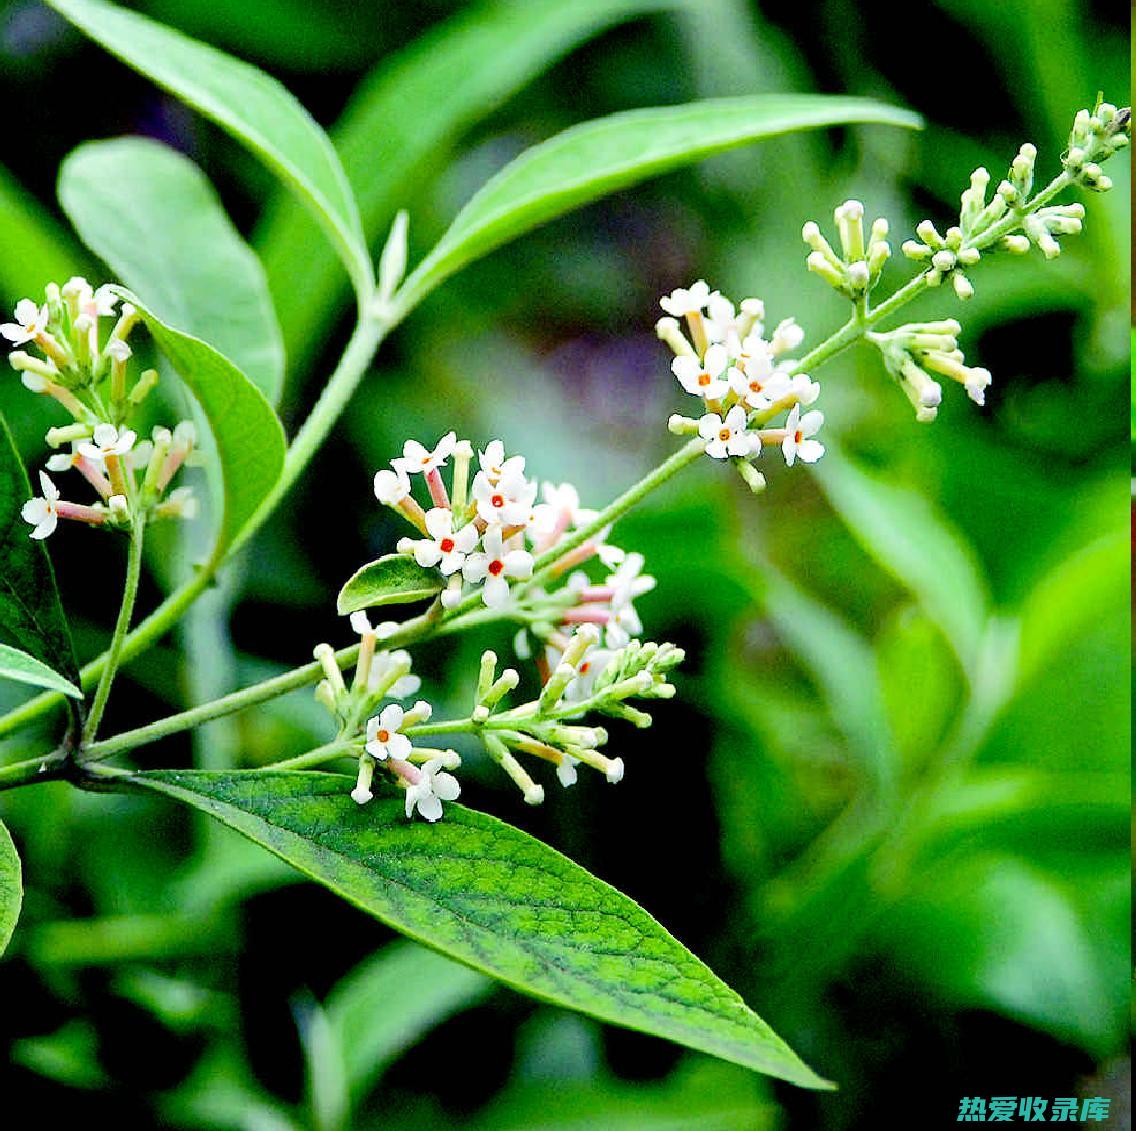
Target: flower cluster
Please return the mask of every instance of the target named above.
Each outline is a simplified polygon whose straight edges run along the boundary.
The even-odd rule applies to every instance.
[[[352,684],[347,686],[331,645],[321,644],[313,651],[325,674],[316,689],[316,698],[333,714],[339,725],[340,739],[358,750],[358,777],[350,796],[361,806],[373,798],[372,785],[376,767],[383,767],[405,792],[405,809],[408,819],[416,812],[431,823],[442,817],[442,801],[457,799],[461,789],[450,771],[460,766],[460,758],[455,751],[412,747],[409,729],[430,720],[432,707],[421,699],[408,709],[393,701],[379,708],[384,699],[404,700],[418,693],[421,680],[411,673],[411,657],[404,649],[380,650],[377,643],[394,635],[399,629],[393,621],[372,626],[365,613],[356,612],[350,621],[361,640]]]
[[[519,674],[511,667],[496,675],[497,658],[491,651],[483,654],[471,726],[491,756],[521,790],[526,802],[535,805],[544,801],[544,788],[535,782],[517,755],[532,757],[552,764],[563,787],[576,783],[579,764],[601,772],[610,783],[618,783],[624,776],[624,762],[601,753],[609,738],[605,728],[580,723],[586,714],[596,711],[646,728],[653,721],[648,713],[627,703],[630,698],[645,700],[673,697],[675,689],[667,680],[668,673],[684,659],[682,650],[668,644],[631,642],[614,651],[599,647],[601,636],[597,625],[585,624],[576,629],[561,653],[550,651],[550,662],[539,698],[504,711],[496,711],[499,704],[519,683]]]
[[[802,238],[813,249],[806,261],[808,269],[822,277],[836,289],[854,301],[861,299],[878,283],[884,265],[892,252],[886,237],[889,230],[888,220],[881,218],[874,220],[866,243],[863,228],[864,205],[858,200],[848,200],[835,210],[834,219],[841,241],[843,257],[837,255],[814,221],[807,222],[802,229]]]
[[[963,386],[971,400],[980,405],[985,404],[985,392],[992,380],[989,370],[978,367],[967,367],[957,341],[961,328],[957,321],[949,319],[935,322],[906,324],[890,332],[867,332],[866,338],[878,347],[888,371],[896,378],[915,409],[917,421],[927,422],[935,419],[942,395],[936,376],[948,376]]]
[[[615,637],[624,622],[636,623],[630,601],[644,589],[635,586],[643,558],[633,556],[628,564],[622,551],[604,541],[604,531],[579,543],[559,559],[549,560],[548,577],[555,579],[594,557],[614,571],[602,586],[593,586],[579,572],[553,597],[541,586],[517,586],[532,577],[536,556],[550,556],[560,541],[596,519],[596,512],[582,507],[576,489],[570,484],[539,483],[526,477],[524,456],[506,456],[502,441],[493,439],[477,456],[479,467],[469,482],[474,448],[451,431],[430,450],[412,439],[404,444],[403,455],[375,475],[376,498],[402,515],[424,537],[400,539],[396,548],[426,569],[436,569],[447,582],[439,597],[442,608],[452,609],[471,593],[478,593],[484,605],[529,621],[579,623],[586,619],[609,625]],[[412,494],[413,475],[421,474],[432,505],[425,511]],[[442,469],[453,459],[449,489],[443,479]]]
[[[814,438],[824,421],[820,411],[800,412],[819,397],[820,388],[786,355],[802,343],[804,334],[792,317],[779,322],[768,339],[764,335],[764,303],[749,297],[738,307],[701,280],[689,288],[679,288],[659,301],[667,315],[656,323],[656,333],[673,351],[672,371],[685,392],[702,400],[703,411],[697,420],[675,414],[668,425],[675,434],[696,433],[705,441],[705,453],[715,459],[734,458],[735,465],[755,491],[764,486],[764,479],[749,463],[765,446],[779,445],[789,467],[798,459],[812,463],[824,454],[824,446]],[[788,414],[781,428],[763,428],[783,412]],[[684,318],[687,334],[676,319]]]
[[[137,519],[193,518],[197,504],[188,487],[167,491],[173,478],[195,451],[196,438],[192,421],[182,421],[172,430],[155,427],[151,440],[140,442],[128,419],[159,381],[153,368],[132,376],[130,337],[140,315],[108,285],[93,289],[84,278],[74,277],[62,287],[49,283],[42,306],[23,298],[15,308],[15,322],[0,324],[0,335],[16,346],[34,347],[37,353],[15,348],[8,359],[28,390],[54,399],[68,411],[74,422],[48,430],[45,441],[57,451],[38,474],[41,494],[26,503],[21,514],[32,527],[30,537],[42,540],[54,532],[60,518],[124,530]],[[99,497],[92,505],[66,501],[47,472],[59,473],[76,469]]]

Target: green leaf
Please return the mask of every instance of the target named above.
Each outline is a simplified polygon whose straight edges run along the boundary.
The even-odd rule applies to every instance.
[[[85,244],[111,268],[118,280],[146,298],[152,311],[163,321],[208,342],[233,361],[274,404],[279,399],[283,378],[284,358],[281,334],[260,263],[233,225],[211,185],[195,164],[169,147],[142,137],[86,143],[70,153],[61,167],[58,188],[60,202]]]
[[[764,609],[780,635],[812,675],[824,695],[833,718],[854,751],[879,785],[891,782],[894,774],[894,754],[875,657],[869,644],[832,611],[769,566],[764,564],[755,582],[763,591]]]
[[[1028,594],[1021,611],[1019,682],[1023,686],[1058,657],[1088,629],[1125,603],[1130,583],[1131,541],[1129,529],[1126,525],[1083,546],[1047,573]]]
[[[911,489],[860,469],[842,452],[830,451],[828,458],[816,465],[815,473],[831,504],[867,552],[917,597],[930,618],[942,629],[968,675],[973,673],[987,617],[988,598],[983,577],[972,550],[963,537],[927,499]]]
[[[398,208],[414,204],[425,177],[437,175],[439,157],[462,133],[533,78],[585,40],[618,23],[647,12],[680,6],[682,0],[541,0],[494,0],[471,7],[435,28],[404,49],[384,59],[360,83],[331,134],[359,204],[365,236],[371,245],[383,236]],[[295,201],[278,195],[269,208],[255,240],[264,257],[274,300],[281,317],[289,357],[296,363],[316,347],[338,297],[342,281],[334,259],[313,238],[315,225]]]
[[[413,943],[401,942],[390,945],[356,967],[333,988],[324,1006],[328,1022],[336,1036],[342,1053],[350,1092],[357,1099],[362,1097],[384,1068],[393,1060],[415,1044],[425,1033],[462,1009],[484,998],[494,985],[486,976]]]
[[[409,555],[391,553],[359,569],[344,585],[337,598],[337,611],[342,615],[375,606],[408,603],[432,596],[444,588],[445,582],[436,570],[423,568]]]
[[[214,816],[392,927],[527,994],[604,1020],[665,1038],[806,1087],[827,1087],[744,1002],[635,903],[552,849],[492,817],[450,804],[443,820],[432,826],[405,820],[401,799],[377,800],[361,808],[349,798],[350,779],[328,773],[161,771],[132,774],[103,772],[107,785],[159,792]]]
[[[138,309],[156,343],[197,398],[213,432],[224,482],[224,511],[213,558],[217,559],[235,539],[280,477],[285,455],[285,439],[279,420],[264,396],[235,365],[210,345],[161,321],[132,291],[119,287],[118,292]]]
[[[262,159],[302,200],[326,231],[346,267],[360,298],[367,298],[373,289],[373,272],[356,205],[349,184],[329,139],[310,115],[281,84],[257,68],[140,15],[101,0],[47,0],[53,8],[114,55],[215,122]]]
[[[21,518],[21,508],[33,493],[4,419],[0,415],[0,640],[19,647],[75,685],[80,683],[71,640],[64,616],[49,558],[42,543],[29,537],[30,526]]]
[[[18,920],[22,902],[23,889],[20,860],[10,834],[4,824],[0,820],[0,956],[4,952],[11,938]]]
[[[81,690],[49,667],[20,649],[0,644],[0,677],[15,681],[53,690],[75,698],[82,698]]]
[[[921,119],[913,113],[866,99],[816,95],[766,95],[706,100],[684,105],[621,112],[573,127],[522,154],[487,183],[460,212],[445,235],[405,284],[402,305],[407,309],[462,266],[543,223],[605,195],[697,160],[759,140],[802,130],[842,124],[871,122],[918,128]]]
[[[17,182],[6,169],[0,166],[0,214],[4,219],[0,229],[0,296],[13,302],[25,296],[41,301],[42,292],[47,283],[66,279],[87,269],[86,253],[62,226],[38,204],[32,193]]]

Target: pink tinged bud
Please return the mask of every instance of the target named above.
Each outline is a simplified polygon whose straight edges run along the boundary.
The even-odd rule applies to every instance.
[[[61,518],[71,519],[94,525],[99,525],[106,522],[109,513],[100,508],[60,501],[55,504],[56,514]]]
[[[551,565],[550,570],[551,576],[558,577],[568,570],[588,560],[596,554],[599,548],[597,543],[593,540],[588,540],[566,554]]]
[[[615,589],[610,586],[587,586],[580,590],[578,594],[578,603],[599,602],[606,602],[611,600],[615,594]]]
[[[392,758],[388,758],[385,762],[386,766],[395,773],[398,778],[408,785],[417,785],[421,780],[422,775],[420,770],[408,761]]]
[[[565,611],[561,618],[562,623],[582,624],[587,623],[605,625],[609,623],[612,615],[610,611],[592,606],[582,606]]]
[[[446,489],[439,470],[432,467],[425,475],[425,480],[432,500],[437,507],[449,509],[450,503]]]
[[[83,456],[76,456],[73,460],[73,465],[94,488],[102,498],[107,499],[114,493],[111,482],[102,473],[92,461]]]

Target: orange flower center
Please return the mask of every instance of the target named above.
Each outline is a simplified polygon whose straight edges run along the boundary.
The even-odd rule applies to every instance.
[[[731,435],[731,430],[727,428],[722,428],[719,433],[719,440],[724,441],[728,441]]]
[[[504,568],[503,560],[494,560],[488,564],[488,572],[495,577],[501,574]]]
[[[452,552],[455,547],[455,542],[453,538],[446,537],[441,540],[440,545],[442,552],[447,554]]]
[[[385,729],[379,729],[377,733],[377,738],[379,742],[385,744],[390,741],[390,732]]]
[[[710,374],[707,372],[702,372],[698,378],[698,382],[699,386],[704,387],[710,384],[712,379]]]
[[[794,433],[794,442],[798,444],[802,443],[803,436],[802,432],[799,430]]]
[[[501,494],[496,494],[491,497],[490,502],[493,507],[498,509],[504,506],[505,500]]]

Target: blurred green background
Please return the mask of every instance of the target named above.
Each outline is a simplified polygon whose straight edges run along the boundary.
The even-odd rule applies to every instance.
[[[967,358],[996,378],[984,411],[950,388],[937,423],[922,427],[866,348],[819,369],[830,451],[816,471],[776,472],[759,500],[720,467],[695,468],[619,526],[615,542],[643,551],[660,585],[641,605],[648,637],[679,642],[691,657],[652,731],[615,735],[629,773],[617,791],[589,779],[534,811],[471,750],[462,799],[530,830],[639,901],[732,985],[839,1091],[821,1096],[536,1004],[411,945],[245,843],[153,801],[81,795],[63,784],[3,795],[0,808],[24,856],[28,892],[22,920],[0,975],[1,1090],[44,1119],[82,1118],[121,1127],[844,1128],[954,1124],[961,1096],[1110,1096],[1113,1127],[1127,1125],[1129,1005],[1129,174],[1121,158],[1111,194],[1086,200],[1086,229],[1056,262],[996,260],[976,270],[971,304],[932,292],[910,317],[961,317]],[[922,135],[872,126],[765,143],[621,193],[509,246],[451,280],[385,346],[342,424],[277,517],[183,633],[131,666],[109,710],[109,732],[306,660],[315,641],[348,642],[332,598],[344,578],[398,534],[369,493],[371,476],[411,435],[428,441],[450,427],[480,443],[500,435],[541,478],[575,481],[587,503],[602,504],[673,448],[662,422],[681,402],[653,328],[659,294],[702,276],[734,297],[763,297],[772,322],[796,314],[812,346],[843,320],[842,301],[805,270],[800,228],[852,195],[891,220],[896,247],[921,217],[949,224],[972,167],[985,163],[997,178],[1024,139],[1039,145],[1039,177],[1054,173],[1075,110],[1129,92],[1128,12],[1117,5],[1051,0],[1012,6],[960,0],[914,6],[702,0],[598,20],[594,36],[516,67],[516,81],[405,175],[401,197],[374,203],[375,233],[405,204],[419,255],[480,183],[520,150],[578,121],[626,108],[720,95],[797,90],[863,94],[911,106],[928,119]],[[242,149],[31,2],[0,2],[0,88],[10,132],[0,176],[0,297],[6,309],[51,278],[104,275],[61,221],[53,192],[58,163],[80,140],[141,132],[182,149],[204,168],[253,246],[264,247],[279,189]],[[151,0],[143,10],[278,74],[326,126],[417,36],[481,20],[480,8],[436,0],[415,5],[319,0]],[[303,254],[269,263],[290,358],[285,424],[301,421],[349,328],[350,306],[321,273],[325,248],[300,244]],[[256,765],[326,740],[322,714],[307,692],[139,754],[148,765]],[[51,550],[84,659],[106,641],[121,563],[90,530],[53,537]],[[505,631],[415,656],[438,712],[462,709],[482,647],[510,648]],[[0,399],[29,463],[40,461],[48,414],[11,379]],[[153,548],[143,603],[153,605],[186,549],[168,541]],[[355,141],[354,169],[399,158],[382,129]],[[0,746],[5,761],[41,750],[33,734]],[[524,27],[572,4],[517,6]],[[900,258],[883,275],[891,288],[910,273]]]

